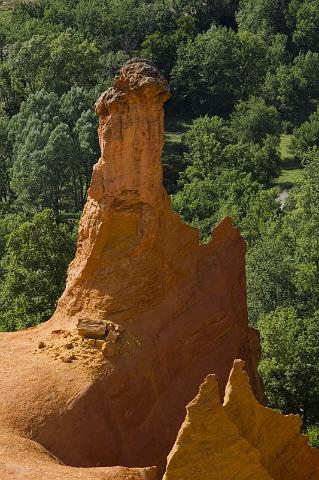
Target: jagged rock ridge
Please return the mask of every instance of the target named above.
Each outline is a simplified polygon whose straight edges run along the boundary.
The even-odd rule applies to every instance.
[[[187,407],[187,414],[178,434],[175,444],[168,457],[167,468],[163,480],[303,480],[319,480],[319,451],[309,446],[307,437],[299,434],[301,419],[296,415],[285,416],[259,404],[255,398],[251,389],[248,376],[244,371],[244,362],[236,359],[227,384],[223,406],[219,398],[216,376],[211,375],[206,378],[194,400]]]
[[[154,464],[158,469],[158,479],[164,473],[167,457],[183,419],[185,405],[190,402],[203,378],[213,372],[220,378],[220,393],[224,389],[234,358],[244,358],[256,396],[262,398],[262,390],[257,371],[259,344],[257,333],[248,327],[245,276],[245,243],[228,217],[214,229],[211,242],[200,246],[197,231],[183,223],[179,216],[172,212],[169,198],[162,185],[162,168],[160,158],[163,142],[163,103],[169,98],[169,89],[165,80],[154,67],[143,61],[134,58],[123,67],[113,87],[101,96],[96,107],[100,120],[99,133],[101,157],[94,169],[90,191],[80,224],[77,253],[69,269],[66,289],[51,320],[37,328],[12,334],[0,334],[0,360],[5,370],[1,380],[0,412],[2,461],[1,474],[4,479],[30,478],[54,480],[66,475],[68,479],[89,478],[154,479]]]

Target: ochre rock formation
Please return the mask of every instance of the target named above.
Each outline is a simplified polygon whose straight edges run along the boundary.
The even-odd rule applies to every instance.
[[[299,434],[302,423],[301,418],[297,415],[283,415],[259,404],[251,390],[248,376],[243,370],[244,362],[237,360],[234,364],[225,392],[224,407],[230,420],[235,424],[241,436],[257,449],[260,454],[261,462],[274,480],[319,480],[319,451],[309,446],[307,437]]]
[[[186,408],[187,414],[178,434],[175,444],[168,457],[166,472],[162,480],[319,480],[319,451],[309,446],[306,437],[299,433],[301,422],[300,417],[295,415],[285,416],[259,404],[251,389],[248,376],[243,370],[244,362],[237,359],[230,374],[225,393],[224,404],[220,402],[216,377],[212,375],[208,376],[200,388],[199,394],[195,398]]]
[[[226,412],[220,401],[217,381],[215,375],[209,375],[201,386],[199,393],[187,407],[187,416],[178,434],[176,442],[168,457],[167,470],[162,480],[208,480],[223,479],[228,480],[232,479],[241,480],[272,480],[261,464],[258,451],[249,444],[239,433],[237,428],[228,417]]]
[[[101,157],[95,166],[88,198],[80,224],[76,256],[69,269],[66,289],[51,320],[38,327],[22,332],[0,334],[0,362],[2,369],[0,380],[0,480],[15,479],[49,480],[62,479],[154,479],[157,466],[159,479],[164,472],[167,458],[184,417],[185,407],[195,395],[204,377],[212,372],[218,375],[220,392],[224,389],[234,358],[245,359],[255,394],[262,399],[262,390],[257,372],[259,344],[257,333],[248,327],[244,262],[246,245],[228,217],[214,229],[211,242],[201,246],[196,230],[188,226],[171,210],[170,199],[162,185],[161,151],[163,144],[163,103],[169,98],[169,89],[163,77],[148,63],[135,59],[124,65],[113,87],[101,96],[96,107],[100,120],[99,132]]]

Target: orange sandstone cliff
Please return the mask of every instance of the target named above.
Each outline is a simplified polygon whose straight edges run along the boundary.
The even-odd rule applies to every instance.
[[[201,246],[196,230],[184,224],[178,215],[172,212],[169,197],[162,185],[161,151],[163,144],[163,104],[169,97],[168,84],[156,69],[146,62],[135,59],[125,64],[113,86],[101,96],[95,107],[100,119],[99,133],[101,157],[95,166],[87,201],[80,224],[76,256],[69,268],[66,289],[51,320],[38,327],[22,332],[0,334],[0,465],[0,480],[30,479],[35,480],[77,479],[152,480],[163,475],[167,459],[185,415],[185,407],[195,395],[204,378],[212,372],[219,377],[219,396],[223,393],[234,359],[244,358],[255,396],[262,400],[262,389],[257,372],[259,344],[257,333],[248,327],[247,318],[245,274],[245,243],[228,217],[214,229],[211,242]],[[252,458],[251,472],[263,471],[256,459],[258,445],[230,419],[227,424],[235,443],[246,452],[245,462]],[[212,403],[217,402],[217,388],[215,384]],[[220,474],[212,478],[230,480]]]
[[[244,361],[236,360],[230,374],[225,393],[224,403],[222,404],[219,397],[217,380],[214,375],[207,376],[194,400],[186,407],[187,414],[178,434],[175,444],[168,457],[167,467],[163,480],[282,480],[319,480],[319,452],[308,445],[307,438],[299,433],[301,421],[298,415],[283,415],[261,405],[256,400],[249,384],[249,379],[244,370]]]
[[[83,320],[115,326],[124,331],[118,343],[123,352],[109,358],[111,371],[90,387],[89,391],[75,402],[72,409],[48,420],[39,438],[40,442],[67,464],[92,466],[100,463],[107,465],[145,466],[156,465],[160,471],[164,468],[167,454],[184,416],[184,407],[194,395],[202,379],[210,372],[216,372],[224,388],[234,358],[240,356],[246,359],[257,396],[262,394],[256,370],[258,358],[258,339],[247,323],[245,273],[244,269],[245,243],[228,218],[215,229],[210,245],[200,245],[197,231],[183,223],[180,217],[172,211],[169,197],[162,185],[161,155],[164,131],[163,104],[170,96],[166,81],[153,66],[141,61],[131,61],[124,66],[113,87],[97,100],[96,109],[100,119],[99,133],[101,157],[94,168],[92,182],[80,226],[77,252],[68,272],[67,286],[51,323],[56,328],[71,329]],[[91,410],[94,403],[93,414],[81,414]],[[90,449],[93,438],[95,447]]]
[[[247,374],[243,370],[244,362],[236,359],[225,392],[224,407],[230,420],[235,424],[241,436],[249,442],[260,454],[261,463],[274,480],[319,480],[319,451],[309,446],[307,437],[299,434],[302,423],[301,418],[297,415],[283,415],[259,404],[252,392]]]

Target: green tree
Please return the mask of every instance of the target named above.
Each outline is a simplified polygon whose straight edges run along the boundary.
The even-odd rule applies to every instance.
[[[56,302],[64,287],[67,266],[74,252],[74,242],[72,236],[63,225],[57,225],[52,214],[49,210],[44,210],[34,216],[32,220],[23,223],[11,232],[7,240],[6,253],[2,260],[4,279],[0,288],[0,304],[1,308],[0,323],[2,329],[11,330],[28,327],[39,323],[49,318],[55,308]]]
[[[8,117],[0,112],[0,203],[5,202],[9,199],[10,191],[10,177],[11,155],[11,145],[9,141],[8,134]]]
[[[188,165],[187,172],[183,172],[180,181],[181,185],[186,181],[191,181],[194,177],[204,178],[208,175],[216,175],[216,171],[224,164],[224,159],[222,155],[223,149],[230,141],[229,136],[229,132],[227,124],[222,118],[216,116],[210,117],[206,116],[195,119],[191,126],[183,136],[182,141],[186,148],[185,159],[185,164]]]
[[[307,435],[309,439],[309,442],[313,447],[318,448],[319,448],[319,426],[315,424],[316,425],[311,425],[307,430]]]
[[[212,230],[219,219],[217,214],[218,212],[219,200],[215,182],[214,179],[204,179],[194,178],[193,181],[184,185],[183,189],[173,196],[173,209],[178,212],[186,222],[194,227],[199,229],[201,238],[204,241],[209,240]]]
[[[172,3],[175,11],[181,16],[193,16],[196,20],[197,28],[199,32],[206,30],[213,24],[228,26],[235,26],[235,22],[234,15],[239,3],[239,0],[212,0],[208,2],[203,2],[200,0],[174,0]]]
[[[70,130],[67,124],[57,122],[56,125],[49,123],[42,123],[37,119],[29,119],[28,126],[24,143],[17,149],[12,170],[12,187],[17,196],[17,201],[20,206],[32,211],[34,207],[39,210],[46,208],[51,208],[54,212],[56,219],[59,219],[62,211],[69,208],[67,204],[72,193],[68,187],[69,183],[70,167],[67,162],[72,163],[72,158],[75,152]]]
[[[177,61],[172,71],[172,83],[181,102],[195,113],[226,114],[230,112],[238,99],[247,97],[255,92],[263,81],[267,67],[267,48],[261,37],[248,32],[236,33],[232,29],[211,27],[211,29],[184,44],[179,47]]]
[[[319,312],[315,312],[311,317],[301,318],[293,308],[280,308],[261,318],[258,325],[260,331],[263,356],[259,366],[264,382],[268,401],[273,408],[278,408],[285,413],[297,413],[303,416],[304,425],[308,426],[319,421],[319,388],[318,384],[319,368],[319,332],[318,328]]]
[[[99,156],[99,145],[97,133],[98,119],[92,108],[97,95],[95,89],[89,90],[75,86],[63,95],[60,100],[60,110],[62,117],[62,121],[68,124],[73,141],[72,146],[74,150],[72,156],[73,161],[70,163],[71,175],[70,177],[72,185],[70,189],[74,198],[73,205],[73,210],[82,210],[86,197],[87,191],[90,185],[92,169]]]
[[[0,211],[0,290],[1,288],[1,282],[3,281],[4,273],[3,269],[4,265],[3,258],[6,252],[6,247],[8,238],[11,232],[17,229],[21,224],[27,220],[26,216],[20,213],[9,213],[2,208]]]
[[[83,208],[87,190],[90,182],[92,167],[98,157],[99,147],[96,133],[97,119],[92,110],[92,93],[82,88],[74,87],[60,98],[55,93],[48,93],[42,90],[29,96],[26,102],[22,104],[20,112],[11,119],[9,129],[13,144],[12,188],[17,197],[17,205],[27,211],[40,210],[44,208],[52,208],[57,219],[61,219],[64,214],[73,214]]]
[[[247,198],[248,204],[244,206],[245,210],[237,223],[243,236],[247,242],[249,249],[256,244],[259,239],[264,237],[266,232],[267,232],[269,223],[274,221],[281,217],[281,213],[280,206],[277,199],[278,195],[278,190],[275,188],[269,188],[265,189],[260,187],[258,188],[255,187],[251,196]],[[244,201],[239,197],[238,200],[241,204]],[[230,211],[228,214],[233,215]],[[252,185],[248,188],[252,189]],[[220,211],[222,212],[223,205]]]
[[[266,36],[268,36],[277,33],[282,28],[283,20],[283,9],[285,2],[281,2],[277,0],[240,0],[239,7],[236,16],[237,23],[240,30],[247,30],[254,33],[261,33]]]
[[[42,89],[55,92],[60,95],[69,90],[72,85],[80,85],[84,87],[93,87],[102,72],[102,66],[100,62],[100,52],[94,42],[90,42],[84,38],[80,32],[69,29],[61,33],[48,35],[35,35],[27,40],[15,43],[9,47],[8,56],[6,60],[6,65],[10,76],[12,87],[19,95],[25,98],[30,94]]]
[[[281,213],[277,220],[265,223],[262,237],[249,248],[247,260],[248,295],[249,314],[251,322],[255,324],[262,315],[267,314],[281,307],[293,307],[302,318],[313,315],[314,311],[319,310],[319,168],[319,155],[315,155],[305,168],[301,183],[290,192],[287,206]]]
[[[45,37],[40,35],[35,35],[23,42],[19,42],[15,43],[9,47],[8,57],[6,62],[13,87],[18,93],[25,96],[42,88],[45,82],[45,78],[47,67],[47,63],[50,56],[49,46],[47,44]]]
[[[77,4],[77,0],[50,0],[49,2],[45,0],[39,0],[38,2],[39,13],[47,24],[58,24],[63,26],[63,29],[72,28],[76,26],[75,13],[75,9]]]
[[[318,53],[308,52],[305,54],[301,53],[295,58],[291,64],[281,65],[277,68],[276,73],[268,72],[265,81],[263,89],[264,97],[268,103],[274,105],[280,114],[282,119],[286,120],[293,125],[297,125],[306,120],[315,107],[319,99],[319,89],[317,80],[319,73],[319,57]]]
[[[200,230],[201,237],[204,241],[209,240],[212,231],[217,222],[226,216],[231,216],[249,242],[260,236],[263,228],[262,218],[267,218],[277,213],[278,207],[275,200],[276,196],[274,191],[264,192],[260,184],[253,181],[250,174],[234,170],[225,170],[216,176],[208,176],[201,178],[196,177],[191,181],[184,184],[183,189],[173,196],[173,208],[180,213],[184,220]]]
[[[251,97],[246,101],[241,100],[237,103],[234,111],[231,116],[230,125],[232,131],[235,138],[244,142],[250,142],[262,144],[267,135],[273,135],[279,137],[280,129],[281,126],[279,114],[274,106],[267,106],[265,102],[262,98],[255,97]]]
[[[75,158],[75,161],[73,171],[77,178],[74,182],[74,193],[79,192],[75,199],[75,205],[78,205],[82,209],[84,205],[88,189],[90,185],[93,166],[97,161],[99,154],[99,143],[96,129],[97,125],[97,119],[95,114],[90,109],[82,112],[75,125],[73,131],[74,138],[75,138],[78,151],[78,159]]]
[[[176,27],[173,31],[166,34],[159,31],[152,33],[146,37],[142,44],[142,48],[141,53],[142,57],[148,59],[155,64],[162,74],[169,78],[171,70],[175,63],[177,58],[177,51],[178,47],[194,37],[196,33],[194,17],[180,17],[176,22]]]
[[[268,47],[267,57],[268,63],[268,67],[267,72],[271,72],[274,73],[279,66],[289,63],[291,59],[291,55],[289,51],[287,46],[288,42],[288,36],[282,33],[278,33],[269,38],[267,43]]]
[[[279,307],[287,307],[294,304],[294,300],[295,290],[293,282],[292,260],[294,249],[293,241],[282,226],[284,212],[280,217],[272,222],[266,219],[261,236],[254,241],[250,246],[246,260],[247,287],[249,320],[252,325],[256,326],[259,318],[265,314],[267,314]]]
[[[41,9],[38,2],[27,2],[19,1],[12,4],[12,8],[7,10],[6,12],[8,16],[4,30],[8,39],[10,44],[13,44],[18,41],[22,42],[29,39],[34,35],[45,33],[48,34],[52,32],[53,28],[56,32],[56,25],[45,25],[43,21],[43,9]]]
[[[316,111],[310,115],[309,119],[302,124],[297,128],[295,128],[293,132],[292,145],[291,149],[297,159],[300,161],[305,158],[305,156],[313,150],[319,148],[319,106]]]
[[[154,2],[147,2],[139,0],[110,0],[107,2],[102,1],[99,2],[102,4],[100,11],[97,18],[101,18],[101,22],[98,26],[99,30],[98,37],[103,46],[103,50],[107,51],[111,50],[115,52],[121,50],[130,56],[139,50],[141,43],[148,35],[156,30],[158,17],[157,12],[158,8],[162,4]],[[87,9],[84,5],[87,1],[81,0],[78,4],[76,11],[77,18],[80,25],[87,29]],[[90,25],[92,25],[92,13],[88,13],[91,21]]]
[[[234,130],[230,128],[229,123],[218,117],[211,117],[205,116],[195,120],[189,130],[184,136],[183,141],[187,149],[185,155],[187,167],[181,175],[181,179],[180,184],[182,185],[186,182],[190,182],[195,178],[204,178],[208,176],[216,176],[224,169],[235,169],[242,172],[251,173],[253,179],[266,184],[278,171],[279,167],[278,138],[267,135],[260,145],[250,142],[244,142],[240,140],[234,139]]]
[[[319,32],[319,4],[318,0],[291,0],[289,3],[287,14],[288,25],[290,26],[292,33],[292,37],[296,47],[306,52],[307,50],[319,51],[319,42],[318,38]]]
[[[293,207],[288,217],[291,235],[294,235],[295,241],[295,249],[292,263],[294,270],[294,282],[299,311],[304,315],[311,315],[313,311],[319,309],[319,204],[319,154],[315,150],[314,154],[305,167],[303,177],[300,185],[296,188],[292,198]]]

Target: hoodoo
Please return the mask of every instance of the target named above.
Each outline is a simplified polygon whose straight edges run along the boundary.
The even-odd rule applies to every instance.
[[[52,321],[54,328],[71,329],[91,321],[105,326],[107,330],[122,329],[122,333],[115,343],[102,346],[111,365],[112,373],[102,378],[71,411],[49,421],[50,425],[41,434],[41,442],[66,463],[94,465],[98,462],[134,466],[157,465],[161,471],[184,414],[184,407],[194,394],[203,377],[210,372],[218,373],[224,388],[234,357],[245,357],[256,393],[261,391],[255,368],[258,360],[258,342],[256,334],[248,327],[247,319],[244,262],[245,244],[228,217],[215,229],[211,244],[200,245],[197,231],[183,223],[180,217],[172,211],[169,197],[162,185],[161,155],[164,133],[163,103],[169,98],[169,89],[165,80],[154,67],[146,62],[136,59],[128,62],[122,69],[113,87],[103,94],[96,103],[96,111],[100,118],[99,135],[102,156],[94,168],[88,199],[80,225],[77,254],[69,269],[67,285]],[[115,433],[108,419],[100,438],[96,429],[105,413],[107,404],[119,431]],[[81,410],[89,412],[91,403],[95,405],[94,417],[79,415]],[[89,448],[91,434],[97,435],[96,448],[92,453]],[[76,453],[70,443],[76,436],[78,445]],[[106,434],[111,445],[106,449],[103,441]]]
[[[51,320],[38,327],[22,332],[0,334],[0,361],[3,368],[0,380],[0,479],[79,479],[150,480],[163,477],[167,459],[185,415],[185,407],[194,397],[204,378],[212,373],[219,377],[219,396],[224,390],[235,358],[245,360],[253,391],[258,399],[262,399],[262,389],[257,370],[259,343],[257,333],[248,326],[246,300],[245,267],[245,243],[228,217],[215,228],[208,244],[200,244],[197,231],[184,223],[171,208],[170,199],[162,185],[161,153],[164,133],[163,105],[170,95],[166,81],[151,64],[135,58],[125,64],[113,86],[98,99],[96,109],[100,119],[99,134],[101,157],[94,168],[91,186],[80,224],[76,256],[69,268],[66,288]],[[251,449],[255,465],[250,471],[263,471],[267,479],[267,471],[256,463],[258,446],[243,433],[231,418],[234,407],[227,416],[234,440],[242,449],[249,444],[245,461],[249,461]],[[213,385],[211,410],[213,415],[219,414],[217,386]],[[221,474],[213,478],[231,480]]]

